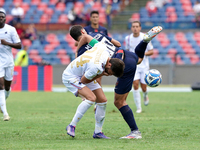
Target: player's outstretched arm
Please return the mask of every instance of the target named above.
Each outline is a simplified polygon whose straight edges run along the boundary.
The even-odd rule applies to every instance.
[[[114,46],[119,47],[121,47],[121,43],[118,41],[112,38],[111,42]]]

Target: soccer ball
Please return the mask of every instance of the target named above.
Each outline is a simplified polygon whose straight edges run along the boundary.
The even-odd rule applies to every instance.
[[[148,71],[145,73],[145,81],[147,85],[151,87],[155,87],[159,85],[162,81],[162,77],[161,73],[157,70],[156,69],[152,69]]]

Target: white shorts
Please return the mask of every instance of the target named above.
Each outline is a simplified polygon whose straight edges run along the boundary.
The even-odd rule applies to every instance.
[[[146,84],[145,79],[144,81],[145,75],[145,73],[150,69],[146,68],[144,69],[136,69],[135,78],[134,76],[134,81],[137,80],[141,80],[139,81],[143,84]]]
[[[13,79],[14,66],[9,66],[11,67],[0,67],[0,78],[4,77],[4,79],[8,81],[12,81]]]
[[[71,92],[76,96],[78,96],[78,89],[81,89],[86,86],[92,91],[98,89],[102,87],[96,82],[96,80],[87,84],[84,84],[80,82],[81,78],[76,76],[71,75],[69,76],[63,75],[62,79],[63,83],[70,92]]]

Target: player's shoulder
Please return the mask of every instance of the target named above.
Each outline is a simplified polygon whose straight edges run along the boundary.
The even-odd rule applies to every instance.
[[[8,24],[5,24],[6,29],[7,28],[14,29],[16,28]]]
[[[101,26],[99,26],[99,29],[104,30],[108,31],[107,30],[105,27]]]
[[[89,25],[90,26],[85,26],[84,29],[88,29],[92,27]]]

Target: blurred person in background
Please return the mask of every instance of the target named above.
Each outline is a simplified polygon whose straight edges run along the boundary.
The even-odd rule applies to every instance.
[[[35,41],[33,40],[37,39],[37,31],[34,24],[30,24],[26,30],[25,33],[25,37],[26,39],[30,39],[31,41]]]
[[[197,27],[200,27],[200,2],[196,1],[195,6],[194,4],[193,8],[195,15],[195,19]]]
[[[18,34],[20,38],[20,39],[24,39],[25,35],[25,30],[23,28],[21,23],[19,22],[17,23],[16,23],[15,27]]]
[[[106,15],[107,25],[108,29],[111,29],[112,24],[111,15],[112,6],[111,3],[108,3],[106,6]]]
[[[6,15],[4,12],[0,12],[0,28],[1,32],[0,37],[0,105],[1,111],[3,114],[3,121],[9,121],[10,119],[9,115],[7,111],[6,104],[6,100],[8,97],[10,93],[12,80],[13,80],[14,64],[12,52],[12,48],[19,49],[21,49],[21,41],[19,37],[15,28],[5,23],[6,21]]]
[[[16,3],[14,8],[11,10],[11,15],[13,16],[13,20],[9,23],[14,26],[17,22],[21,22],[22,19],[24,15],[24,11],[23,8],[21,8],[19,3]]]
[[[29,58],[28,55],[28,46],[25,45],[23,49],[18,52],[15,58],[15,62],[14,60],[15,66],[27,67],[28,65]]]
[[[137,65],[137,67],[133,83],[134,90],[133,91],[133,95],[134,99],[137,109],[136,113],[140,113],[142,112],[141,103],[141,98],[139,88],[139,82],[143,91],[144,105],[148,106],[149,100],[147,90],[147,86],[144,80],[145,74],[145,72],[149,70],[149,63],[148,56],[153,55],[153,46],[151,42],[149,42],[145,51],[145,55],[141,64]],[[138,21],[133,21],[132,24],[131,29],[132,33],[130,35],[126,36],[125,41],[126,44],[125,45],[126,50],[133,52],[135,52],[135,48],[140,42],[143,39],[144,33],[141,32],[141,23]]]

